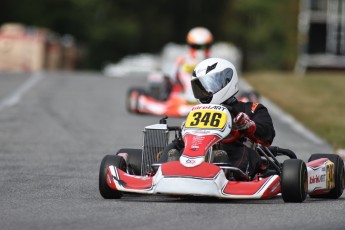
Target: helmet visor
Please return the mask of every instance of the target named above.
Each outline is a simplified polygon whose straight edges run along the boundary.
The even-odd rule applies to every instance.
[[[206,44],[192,44],[188,45],[193,49],[198,50],[205,50],[210,48],[212,44],[210,43]]]
[[[199,77],[192,79],[191,84],[194,95],[195,98],[201,100],[206,100],[225,87],[231,80],[233,76],[233,70],[230,68],[228,68],[223,71],[212,74]]]

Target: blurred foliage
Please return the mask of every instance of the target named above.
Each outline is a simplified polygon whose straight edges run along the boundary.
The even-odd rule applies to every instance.
[[[243,51],[245,70],[260,69],[290,69],[294,63],[297,49],[296,38],[298,0],[287,1],[263,0],[219,0],[215,1],[203,0],[186,0],[182,1],[160,0],[143,1],[139,0],[25,0],[18,1],[8,0],[2,0],[0,11],[0,24],[7,22],[19,22],[27,25],[44,27],[61,34],[70,34],[74,36],[81,46],[87,50],[88,56],[79,67],[86,68],[100,68],[107,62],[115,62],[125,55],[143,52],[158,53],[166,43],[171,42],[184,43],[186,34],[194,26],[205,26],[213,32],[216,41],[227,41],[233,43]]]
[[[345,84],[345,80],[343,72],[337,72],[333,71],[329,72],[314,72],[310,71],[303,77],[286,72],[264,72],[255,71],[246,73],[245,78],[259,93],[280,106],[281,108],[301,122],[309,129],[328,142],[335,149],[345,149],[345,122],[344,118],[345,110],[345,102],[343,99],[345,96],[345,92],[343,88]]]
[[[233,41],[240,46],[244,57],[243,64],[244,68],[249,70],[260,69],[291,69],[295,63],[297,52],[297,32],[298,0],[286,1],[267,0],[263,1],[255,0],[234,0],[231,4],[231,13],[224,18],[224,22],[229,22],[229,26],[224,29],[224,33],[226,34],[228,39]]]

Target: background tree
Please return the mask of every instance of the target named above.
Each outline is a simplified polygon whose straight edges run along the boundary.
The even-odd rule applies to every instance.
[[[247,69],[292,69],[295,63],[297,48],[297,30],[298,0],[286,1],[267,0],[263,1],[253,0],[234,0],[227,7],[229,13],[224,15],[223,32],[228,40],[232,41],[240,47],[243,53],[244,60],[243,67]]]
[[[296,40],[298,0],[287,1],[263,0],[219,0],[215,1],[203,0],[186,0],[182,1],[160,0],[143,1],[139,0],[26,0],[17,1],[2,0],[0,11],[0,24],[7,22],[15,22],[47,28],[60,34],[70,34],[74,36],[80,45],[87,50],[88,56],[79,64],[79,68],[87,68],[100,69],[106,62],[116,62],[125,55],[143,52],[158,53],[167,42],[184,43],[186,34],[194,26],[205,26],[213,32],[216,41],[227,41],[233,43],[241,49],[244,55],[243,70],[264,69],[291,69],[295,61],[297,47]]]

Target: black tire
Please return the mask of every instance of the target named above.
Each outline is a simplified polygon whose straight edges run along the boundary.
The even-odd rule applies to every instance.
[[[302,160],[298,159],[289,159],[284,161],[282,169],[281,182],[281,189],[282,197],[285,202],[296,202],[294,203],[303,202],[306,198],[308,190],[308,177],[306,165]]]
[[[318,159],[323,158],[327,158],[334,163],[335,184],[335,187],[328,193],[324,194],[312,195],[308,195],[312,198],[322,198],[333,199],[337,199],[343,194],[345,183],[344,163],[342,159],[337,155],[333,154],[324,154],[320,153],[322,154],[312,154],[309,159],[308,162]]]
[[[119,199],[122,197],[123,193],[119,191],[114,190],[109,187],[106,181],[107,173],[108,166],[113,165],[118,168],[126,172],[126,163],[124,159],[120,156],[112,155],[106,155],[103,159],[100,166],[99,179],[99,189],[101,196],[105,199]]]
[[[127,91],[126,102],[126,108],[128,112],[135,113],[139,113],[138,108],[138,99],[140,95],[147,95],[147,93],[144,89],[140,88],[131,88]],[[132,94],[136,92],[137,93],[137,97],[133,97]]]
[[[120,153],[127,153],[128,155],[127,162],[126,160],[127,166],[127,170],[128,170],[130,174],[137,175],[141,175],[142,159],[142,149],[134,149],[128,148],[124,148],[119,150],[118,150],[116,154],[117,155]]]

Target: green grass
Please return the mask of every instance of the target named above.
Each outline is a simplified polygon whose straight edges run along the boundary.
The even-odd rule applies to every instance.
[[[248,73],[244,75],[245,80],[254,87],[258,92],[278,105],[293,116],[311,130],[324,139],[335,149],[341,148],[345,148],[345,73],[336,72],[327,72],[309,73],[304,76],[298,76],[291,73],[277,72],[260,72],[258,73]]]

